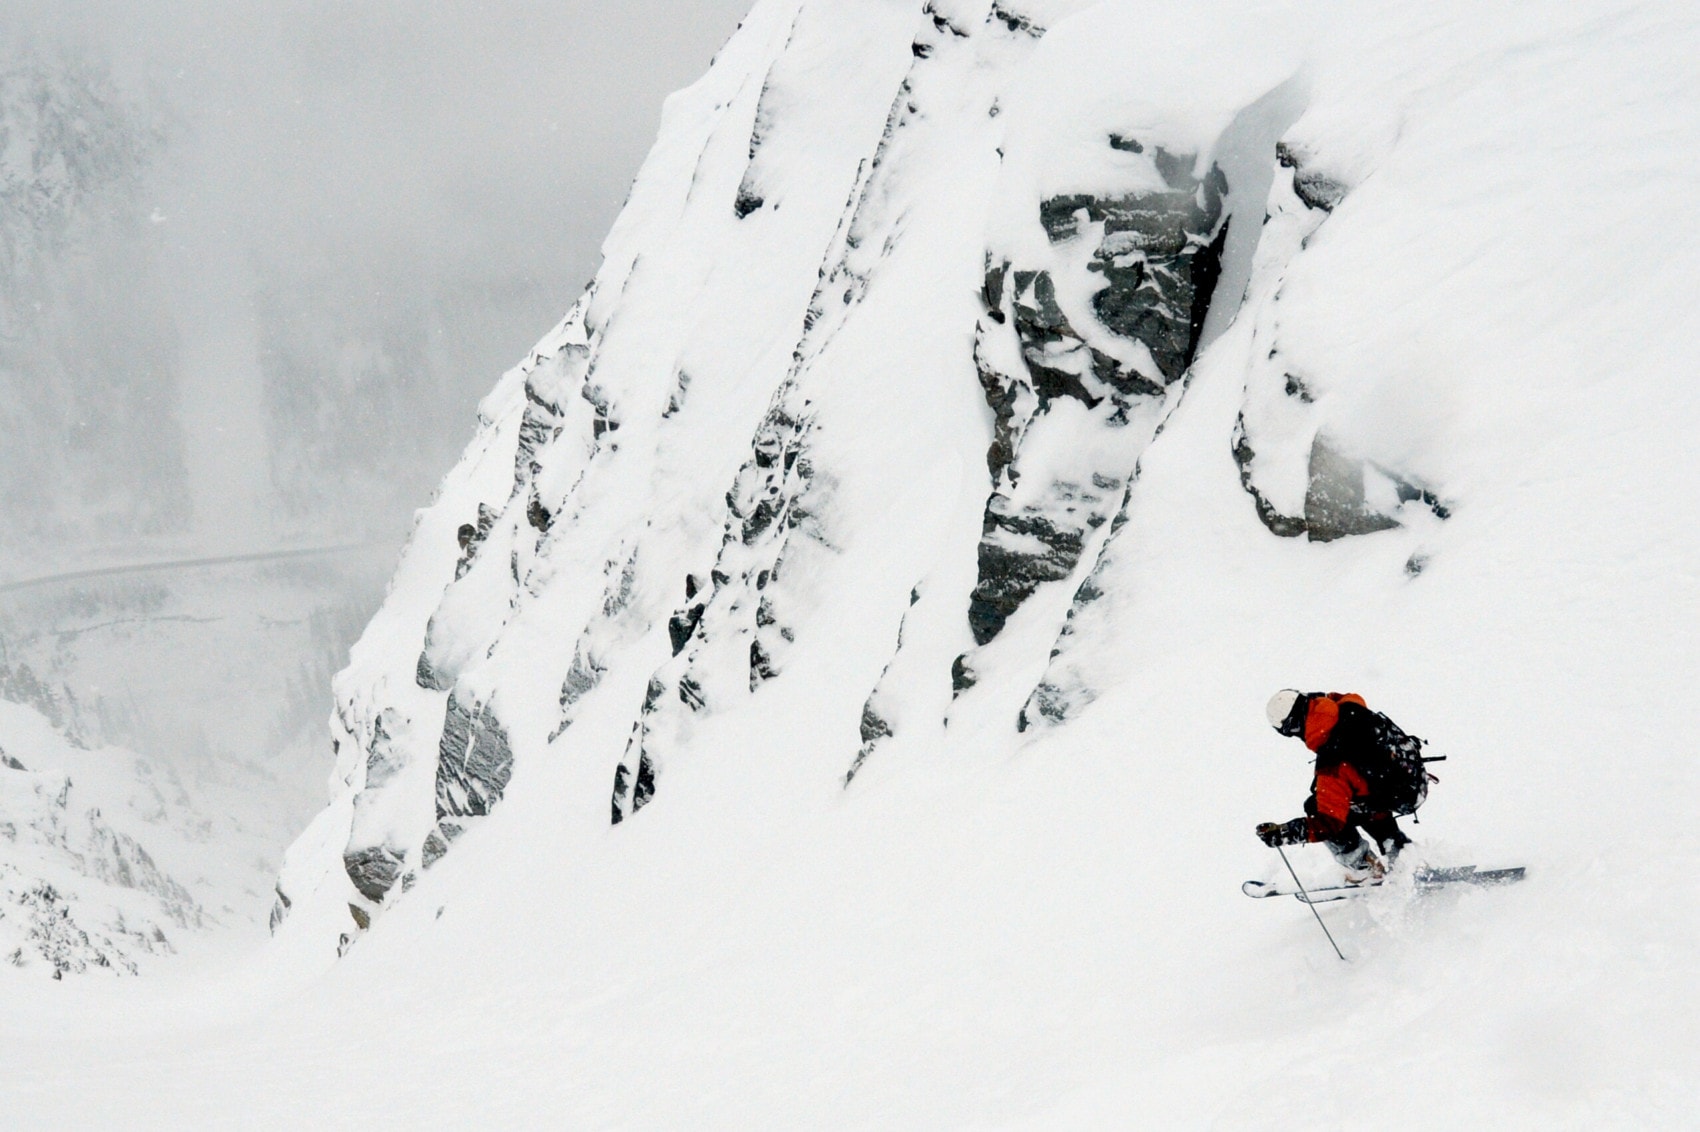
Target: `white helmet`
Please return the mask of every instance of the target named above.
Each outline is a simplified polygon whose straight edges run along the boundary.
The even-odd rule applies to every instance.
[[[1267,705],[1267,717],[1271,726],[1278,731],[1282,729],[1301,693],[1292,689],[1283,689],[1272,696]]]

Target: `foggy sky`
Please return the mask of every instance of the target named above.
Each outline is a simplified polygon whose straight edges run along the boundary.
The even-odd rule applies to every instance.
[[[104,59],[122,83],[165,113],[170,139],[147,188],[164,285],[177,325],[185,455],[202,542],[220,549],[275,540],[281,528],[272,511],[281,486],[256,453],[266,445],[256,295],[283,294],[275,309],[300,310],[300,341],[312,339],[315,295],[343,319],[394,320],[398,308],[428,309],[435,369],[452,375],[426,389],[414,385],[369,427],[403,436],[420,465],[396,477],[398,496],[420,506],[472,431],[474,404],[566,310],[596,269],[599,247],[657,130],[662,99],[699,76],[745,12],[750,0],[401,0],[248,2],[136,0],[0,1],[0,32],[80,45]],[[338,525],[338,510],[328,502],[323,513],[295,520],[295,538]],[[401,533],[406,513],[376,533]]]

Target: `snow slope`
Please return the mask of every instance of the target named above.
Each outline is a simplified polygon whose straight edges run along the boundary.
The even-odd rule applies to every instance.
[[[338,682],[336,799],[293,848],[280,885],[292,904],[267,957],[199,982],[22,995],[0,1032],[25,1045],[0,1076],[25,1123],[608,1127],[1685,1126],[1700,1103],[1696,906],[1681,879],[1700,858],[1691,731],[1700,522],[1690,498],[1700,324],[1685,295],[1700,256],[1698,18],[1680,4],[1464,5],[1202,4],[763,0],[702,82],[675,97],[590,295],[485,401],[478,435],[419,524],[386,602]],[[1308,774],[1301,749],[1269,733],[1260,706],[1280,686],[1355,689],[1447,755],[1410,856],[1435,863],[1528,864],[1523,886],[1416,897],[1405,881],[1324,913],[1351,962],[1336,960],[1304,908],[1241,898],[1238,881],[1275,872],[1251,825],[1296,814]],[[1265,131],[1267,191],[1234,201],[1245,149]],[[1264,212],[1260,241],[1230,253],[1238,220]],[[1320,879],[1328,859],[1307,848],[1295,863]]]

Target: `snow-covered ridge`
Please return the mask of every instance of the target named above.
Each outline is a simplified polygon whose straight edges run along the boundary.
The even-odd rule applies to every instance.
[[[185,836],[166,815],[176,808],[172,782],[153,782],[135,773],[138,757],[116,748],[85,749],[69,740],[47,717],[22,704],[0,700],[0,839],[7,849],[0,865],[0,961],[18,968],[49,973],[54,978],[96,970],[135,975],[150,957],[174,954],[186,933],[204,928],[209,915],[193,894],[155,861],[146,844],[176,848]]]
[[[1109,691],[1141,678],[1126,641],[1151,543],[1141,540],[1142,470],[1207,364],[1234,404],[1213,443],[1247,518],[1246,545],[1303,535],[1308,545],[1373,535],[1376,567],[1401,585],[1419,578],[1446,544],[1442,529],[1495,481],[1463,441],[1495,427],[1476,405],[1511,403],[1474,367],[1443,367],[1457,335],[1410,312],[1445,308],[1406,285],[1444,289],[1475,253],[1445,196],[1446,164],[1482,141],[1460,131],[1473,112],[1445,99],[1477,41],[1514,45],[1562,34],[1501,12],[1463,21],[1388,9],[1359,35],[1324,8],[1168,12],[1141,4],[1027,0],[848,3],[762,0],[701,82],[675,97],[589,293],[485,401],[474,441],[418,524],[388,600],[337,683],[335,801],[290,854],[278,912],[313,902],[317,923],[364,926],[521,785],[529,761],[569,759],[598,766],[615,824],[730,758],[717,718],[800,708],[768,687],[809,685],[805,780],[834,784],[953,739],[1006,750],[1019,734],[1065,726]]]

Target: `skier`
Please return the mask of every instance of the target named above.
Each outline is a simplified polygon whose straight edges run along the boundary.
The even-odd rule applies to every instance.
[[[1380,879],[1409,840],[1397,823],[1396,816],[1413,813],[1423,800],[1432,777],[1423,768],[1422,741],[1404,733],[1386,717],[1370,710],[1362,696],[1354,694],[1304,693],[1289,688],[1276,693],[1267,704],[1270,723],[1282,735],[1301,738],[1316,757],[1312,791],[1304,806],[1306,816],[1281,823],[1259,823],[1255,833],[1268,846],[1321,842],[1326,845],[1354,883]]]

